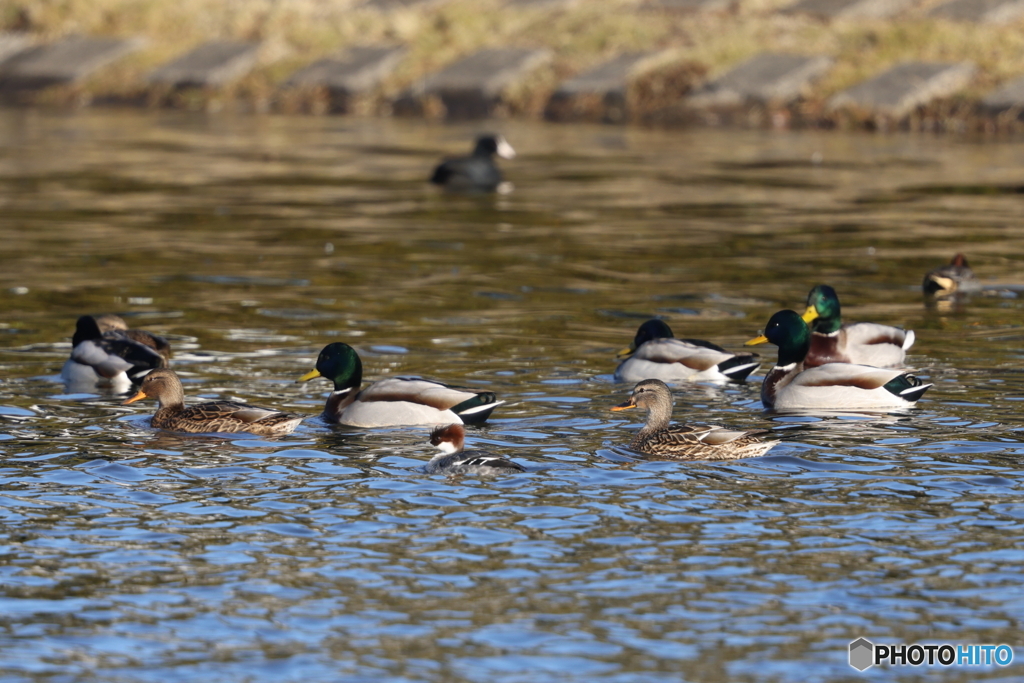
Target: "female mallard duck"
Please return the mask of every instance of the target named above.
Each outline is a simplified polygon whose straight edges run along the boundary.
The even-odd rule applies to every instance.
[[[673,403],[671,391],[663,381],[656,379],[647,379],[636,384],[628,401],[611,409],[617,411],[638,407],[648,411],[645,426],[635,435],[630,444],[630,449],[646,454],[681,460],[723,460],[761,456],[778,442],[766,442],[756,437],[768,430],[737,431],[727,430],[717,426],[670,425]]]
[[[982,289],[982,283],[976,278],[963,253],[957,253],[949,264],[934,269],[925,275],[922,285],[923,291],[927,295],[939,298],[952,296],[958,294],[968,294],[977,292]]]
[[[466,455],[463,451],[464,447],[465,431],[462,424],[457,423],[444,426],[435,427],[430,436],[430,443],[441,451],[425,466],[426,473],[463,474],[475,475],[488,474],[508,474],[526,472],[521,465],[499,456],[477,455]]]
[[[167,360],[158,350],[131,338],[122,329],[111,327],[108,316],[95,317],[83,314],[77,321],[71,356],[62,368],[61,377],[69,385],[109,384],[122,391],[127,391],[132,381],[138,381],[151,370],[168,366]]]
[[[502,135],[483,135],[478,138],[471,156],[446,159],[434,169],[430,182],[457,192],[491,192],[497,190],[502,183],[502,174],[492,159],[495,154],[506,159],[514,159],[515,151]]]
[[[616,369],[615,380],[635,382],[647,379],[659,379],[667,382],[713,380],[723,381],[727,380],[742,381],[760,365],[759,355],[752,353],[733,354],[718,346],[706,341],[674,338],[672,331],[664,321],[652,318],[640,326],[630,347],[619,352],[618,357],[627,357]]]
[[[811,333],[803,319],[795,311],[786,310],[775,313],[768,323],[764,335],[751,340],[747,344],[770,342],[779,347],[778,363],[765,377],[761,391],[761,400],[766,409],[786,410],[797,409],[862,410],[911,407],[932,386],[905,372],[849,363],[830,363],[806,369],[804,361],[811,344]]]
[[[329,422],[359,427],[377,427],[458,423],[478,424],[486,421],[490,414],[502,401],[497,401],[493,392],[452,387],[438,382],[412,377],[393,377],[380,380],[360,390],[362,379],[362,363],[354,349],[345,343],[336,342],[326,346],[320,353],[314,370],[301,377],[298,381],[307,381],[317,377],[324,377],[334,382],[334,390],[328,398],[322,417]]]
[[[291,433],[304,417],[273,410],[229,401],[210,402],[185,407],[182,384],[174,371],[165,368],[151,371],[143,380],[139,391],[123,403],[128,404],[146,398],[155,398],[158,402],[158,408],[152,419],[152,427],[190,433],[229,432],[248,432],[259,435],[270,436]]]
[[[876,367],[898,367],[903,366],[906,352],[915,342],[914,332],[875,323],[857,323],[842,325],[839,300],[832,286],[818,285],[813,288],[808,295],[804,321],[812,327],[810,349],[804,362],[806,367],[813,367],[830,363],[850,363],[868,365]]]

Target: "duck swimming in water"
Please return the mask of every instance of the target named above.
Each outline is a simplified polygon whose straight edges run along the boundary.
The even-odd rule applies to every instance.
[[[430,435],[430,443],[441,451],[424,467],[428,474],[442,473],[447,474],[467,474],[471,475],[508,474],[526,472],[522,466],[512,461],[499,456],[464,454],[465,429],[461,424],[456,423],[435,428]]]
[[[328,345],[320,352],[315,369],[298,379],[301,383],[321,376],[333,381],[334,390],[328,399],[322,416],[325,421],[358,427],[378,427],[459,423],[476,424],[484,422],[495,408],[505,402],[497,400],[493,392],[453,387],[434,381],[412,377],[392,377],[377,381],[360,390],[362,382],[362,363],[354,349],[345,343],[337,342]]]
[[[766,409],[785,410],[798,409],[851,410],[867,410],[911,407],[933,384],[923,384],[917,377],[903,371],[850,363],[834,362],[807,369],[804,362],[811,344],[811,333],[803,319],[795,311],[783,310],[773,315],[766,326],[764,335],[748,341],[747,344],[773,343],[779,347],[778,364],[765,376],[761,391],[761,401]]]
[[[812,332],[809,350],[804,361],[804,366],[809,368],[830,363],[849,363],[883,367],[903,367],[907,350],[915,341],[915,332],[891,326],[865,322],[842,325],[839,299],[834,289],[826,285],[817,285],[809,292],[803,320],[811,326]]]
[[[742,381],[761,364],[758,354],[749,352],[734,354],[712,343],[701,340],[675,338],[667,323],[659,319],[650,319],[640,326],[631,345],[619,352],[618,356],[626,359],[616,368],[615,379],[621,381],[636,382],[646,379],[658,379],[668,382],[713,380],[720,381],[730,380]]]
[[[128,390],[133,381],[138,381],[153,369],[167,367],[168,361],[157,349],[132,338],[126,333],[127,327],[121,319],[114,316],[99,316],[83,315],[76,321],[76,330],[72,340],[72,351],[61,372],[61,377],[69,387],[87,389],[96,385],[109,385],[122,392]],[[116,318],[123,327],[111,326],[110,317]]]
[[[182,384],[174,371],[165,368],[151,371],[143,380],[139,391],[123,403],[128,404],[147,398],[155,398],[158,403],[158,408],[152,419],[152,427],[189,433],[228,432],[245,432],[268,436],[282,435],[292,432],[304,417],[273,410],[230,401],[218,401],[185,406]]]
[[[507,159],[512,159],[517,155],[509,143],[500,135],[483,135],[477,139],[473,152],[470,156],[451,158],[445,160],[434,169],[430,182],[444,187],[449,190],[459,192],[492,192],[498,189],[503,180],[501,172],[493,159],[494,155]]]
[[[922,285],[923,292],[927,295],[936,298],[949,297],[961,294],[971,294],[981,291],[982,285],[971,269],[964,254],[958,252],[953,258],[950,263],[934,269],[925,275]]]
[[[635,451],[674,460],[720,460],[762,456],[778,442],[766,442],[757,437],[770,432],[765,430],[735,431],[713,426],[670,425],[673,403],[671,391],[663,381],[656,379],[649,379],[640,382],[635,386],[628,401],[611,408],[614,412],[638,407],[647,410],[646,424],[632,439],[629,447]]]

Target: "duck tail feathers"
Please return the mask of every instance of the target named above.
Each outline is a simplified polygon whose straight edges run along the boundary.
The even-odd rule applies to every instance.
[[[735,356],[718,364],[718,371],[733,381],[743,381],[755,370],[760,366],[760,357],[756,354],[746,354]]]
[[[916,339],[915,334],[913,330],[907,330],[905,336],[902,347],[903,350],[906,351],[910,349],[914,343]]]
[[[504,401],[497,401],[494,393],[490,392],[482,392],[471,398],[451,408],[452,412],[456,413],[466,424],[480,424],[486,421],[495,408],[504,403]]]
[[[895,378],[884,385],[884,388],[894,395],[902,399],[912,403],[920,399],[927,390],[933,386],[933,383],[924,384],[915,375],[904,374]]]

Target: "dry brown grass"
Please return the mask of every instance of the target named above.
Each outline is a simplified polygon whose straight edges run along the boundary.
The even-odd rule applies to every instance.
[[[833,94],[904,60],[971,61],[979,66],[977,77],[962,97],[976,99],[1003,81],[1024,73],[1024,22],[998,27],[929,20],[924,12],[940,0],[926,0],[897,20],[827,22],[810,17],[781,14],[775,11],[790,0],[747,0],[730,12],[687,13],[647,9],[637,0],[581,1],[564,9],[550,6],[515,8],[497,0],[454,0],[386,12],[359,7],[357,0],[176,0],[21,0],[0,6],[0,24],[9,29],[29,30],[44,40],[72,33],[146,37],[147,47],[76,87],[72,98],[67,92],[41,96],[53,101],[102,98],[140,103],[155,101],[143,82],[148,71],[206,40],[222,37],[263,41],[260,67],[225,91],[175,94],[157,101],[194,109],[234,103],[261,109],[277,106],[289,110],[323,111],[325,107],[304,104],[281,94],[276,87],[293,71],[352,44],[387,41],[407,44],[410,52],[363,111],[378,108],[420,78],[481,47],[503,45],[548,47],[555,53],[554,61],[508,95],[505,110],[510,115],[538,116],[559,81],[622,51],[672,49],[675,61],[691,76],[705,70],[710,77],[761,51],[777,51],[833,55],[837,65],[789,115],[794,121],[824,115],[823,102]],[[662,100],[642,88],[631,95],[635,102]]]

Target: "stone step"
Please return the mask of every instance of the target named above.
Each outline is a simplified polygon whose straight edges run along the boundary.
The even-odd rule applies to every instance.
[[[629,83],[644,71],[661,62],[668,51],[650,52],[632,52],[619,55],[561,84],[549,100],[545,109],[545,119],[563,121],[585,119],[618,122],[626,118],[626,97]]]
[[[737,4],[735,0],[651,0],[643,5],[643,9],[686,11],[720,11],[728,9]]]
[[[366,0],[358,6],[383,12],[390,12],[409,8],[440,5],[448,0]]]
[[[165,85],[177,88],[212,88],[221,87],[246,75],[256,66],[260,43],[235,41],[211,41],[202,44],[180,57],[154,70],[147,78],[148,83]]]
[[[402,99],[420,99],[431,96],[438,97],[446,109],[446,117],[458,119],[483,118],[490,117],[501,101],[503,93],[511,86],[521,81],[533,71],[550,61],[552,54],[548,49],[521,48],[487,48],[468,56],[421,80]],[[396,109],[409,111],[405,102],[396,103]]]
[[[80,36],[69,36],[56,42],[27,48],[8,58],[0,68],[0,90],[36,90],[59,84],[71,83],[84,79],[115,60],[142,47],[143,39],[100,38]]]
[[[916,107],[952,95],[966,86],[976,71],[976,67],[971,62],[943,63],[908,62],[900,64],[877,76],[837,94],[830,99],[828,105],[830,109],[857,109],[863,112],[883,115],[898,118],[910,113]]]
[[[933,17],[953,20],[1002,25],[1015,20],[1024,15],[1024,0],[954,0],[930,10],[929,16]]]
[[[887,18],[905,10],[914,0],[802,0],[796,4],[783,8],[783,12],[789,14],[809,14],[830,19],[850,19]]]
[[[322,87],[354,94],[365,92],[374,88],[392,72],[406,52],[405,46],[389,45],[352,46],[335,57],[322,59],[296,72],[284,83],[282,87]]]
[[[350,111],[353,98],[373,90],[388,76],[392,73],[407,51],[404,46],[392,45],[365,45],[350,47],[336,57],[319,60],[296,72],[281,87],[286,89],[292,88],[325,89],[328,95],[331,111],[342,112]]]
[[[981,108],[993,114],[1012,109],[1018,110],[1018,118],[1024,111],[1024,75],[1011,81],[991,92],[981,100]]]
[[[827,56],[806,56],[787,54],[762,53],[744,62],[718,78],[711,81],[683,100],[685,105],[696,108],[722,108],[739,107],[755,103],[785,104],[797,99],[803,94],[808,85],[825,74],[832,67],[833,59]]]

